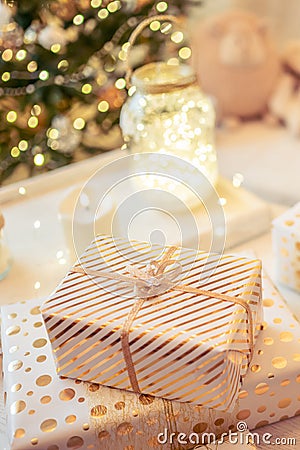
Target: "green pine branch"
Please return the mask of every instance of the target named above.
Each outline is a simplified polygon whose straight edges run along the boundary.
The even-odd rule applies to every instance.
[[[3,77],[0,81],[0,183],[10,176],[19,164],[27,164],[30,173],[48,170],[70,163],[75,159],[76,153],[51,148],[47,134],[55,117],[62,115],[69,117],[70,112],[75,105],[95,106],[95,116],[91,119],[99,129],[99,133],[109,133],[112,128],[118,125],[121,105],[111,106],[108,111],[102,112],[97,110],[97,103],[108,96],[109,90],[116,90],[111,95],[121,94],[114,88],[114,82],[125,74],[115,69],[121,66],[117,56],[122,44],[126,42],[132,30],[132,26],[126,26],[120,41],[106,51],[107,43],[111,42],[117,30],[124,26],[130,18],[135,17],[139,20],[144,17],[157,12],[155,5],[159,2],[152,0],[142,2],[142,6],[130,11],[125,0],[121,2],[121,8],[102,20],[96,14],[104,7],[84,9],[78,0],[69,0],[68,9],[74,11],[73,17],[67,17],[63,20],[59,11],[62,5],[59,0],[13,0],[14,19],[18,26],[17,31],[19,37],[32,28],[38,34],[44,27],[48,26],[54,11],[59,15],[62,28],[68,32],[73,29],[79,33],[75,42],[69,42],[62,50],[57,53],[45,48],[38,42],[38,38],[17,48],[12,45],[13,57],[8,58],[5,39],[14,39],[11,35],[2,34],[2,41],[0,64],[0,73]],[[146,31],[140,41],[147,45],[149,50],[146,61],[156,59],[159,49],[164,45],[166,37],[161,33],[150,33]],[[29,114],[33,105],[40,105],[42,112],[38,117],[39,125],[32,129],[21,120]],[[169,3],[168,13],[183,14],[188,0],[175,0]],[[91,145],[87,146],[82,141],[78,147],[91,154],[101,151],[101,147]],[[37,145],[44,157],[44,165],[35,166],[34,157]],[[22,139],[28,142],[28,150],[13,153],[13,148],[17,147]],[[76,27],[72,18],[77,15],[83,15],[83,23]],[[86,83],[92,85],[92,92],[88,94],[82,93],[82,86]],[[10,89],[27,89],[21,96],[12,96]],[[17,120],[9,122],[7,116],[10,111],[15,111],[18,116]],[[107,78],[101,86],[97,84],[99,75]],[[25,50],[27,55],[23,58],[17,57],[19,50]],[[41,80],[41,71],[46,71],[48,79]],[[90,63],[90,71],[83,72]],[[93,24],[88,31],[86,23]],[[107,6],[112,0],[102,3]],[[27,68],[31,65],[31,71]],[[85,133],[85,129],[79,131]]]

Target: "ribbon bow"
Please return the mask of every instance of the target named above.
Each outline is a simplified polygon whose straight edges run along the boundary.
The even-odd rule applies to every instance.
[[[150,298],[156,297],[170,290],[182,291],[183,292],[201,295],[237,304],[244,308],[247,314],[249,328],[250,354],[253,354],[254,342],[254,337],[252,313],[250,307],[246,301],[239,297],[231,297],[225,294],[205,290],[185,285],[176,284],[176,280],[181,272],[182,268],[181,264],[171,259],[177,249],[174,245],[164,252],[161,261],[153,260],[147,265],[145,271],[131,265],[127,266],[126,269],[129,275],[124,275],[116,272],[112,272],[84,269],[77,266],[71,269],[71,272],[97,277],[121,281],[133,286],[133,291],[137,299],[129,312],[120,332],[121,344],[125,362],[133,392],[141,393],[138,382],[130,349],[129,338],[129,334],[133,323],[146,300]],[[166,270],[169,266],[173,266],[170,270]]]

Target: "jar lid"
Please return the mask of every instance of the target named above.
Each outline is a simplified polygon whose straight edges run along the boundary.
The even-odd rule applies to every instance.
[[[164,62],[157,62],[153,63],[147,64],[135,70],[132,77],[132,84],[146,93],[163,93],[186,88],[187,87],[196,83],[197,82],[196,75],[191,67],[185,64],[171,65]]]

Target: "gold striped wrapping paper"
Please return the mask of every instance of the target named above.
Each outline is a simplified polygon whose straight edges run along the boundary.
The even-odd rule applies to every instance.
[[[205,296],[171,290],[146,302],[132,326],[129,334],[131,354],[141,392],[155,396],[183,402],[188,402],[222,410],[229,410],[233,407],[250,359],[249,325],[246,311],[239,305]],[[120,342],[120,330],[134,303],[133,295],[127,286],[117,284],[115,280],[105,280],[100,283],[89,276],[70,272],[52,296],[43,305],[42,312],[54,353],[59,375],[97,383],[126,390],[132,390]],[[208,254],[187,249],[178,249],[177,257],[182,266],[182,281],[189,286],[241,298],[251,307],[255,336],[261,320],[261,261],[226,255],[214,255],[208,258]],[[103,236],[98,236],[79,261],[85,270],[103,271],[109,269],[124,274],[129,261],[142,267],[154,259],[158,260],[163,248],[158,245]]]

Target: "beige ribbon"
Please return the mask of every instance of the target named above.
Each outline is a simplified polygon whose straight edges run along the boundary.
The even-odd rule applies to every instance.
[[[147,266],[145,271],[132,266],[127,266],[128,275],[123,275],[116,272],[110,272],[85,269],[79,267],[75,267],[70,270],[71,272],[114,280],[118,280],[134,285],[136,296],[139,297],[134,304],[125,320],[120,332],[122,349],[127,370],[132,388],[134,392],[141,393],[139,386],[133,361],[130,349],[129,336],[132,325],[143,305],[146,300],[150,298],[156,297],[165,292],[172,290],[201,295],[237,304],[244,308],[247,314],[249,326],[250,354],[253,354],[254,344],[253,319],[250,307],[246,301],[239,297],[231,297],[228,295],[189,286],[176,284],[170,278],[170,274],[164,272],[170,265],[174,265],[175,261],[171,259],[178,247],[172,245],[164,254],[160,261],[153,260]],[[175,279],[178,275],[178,270],[175,269],[172,274]]]

